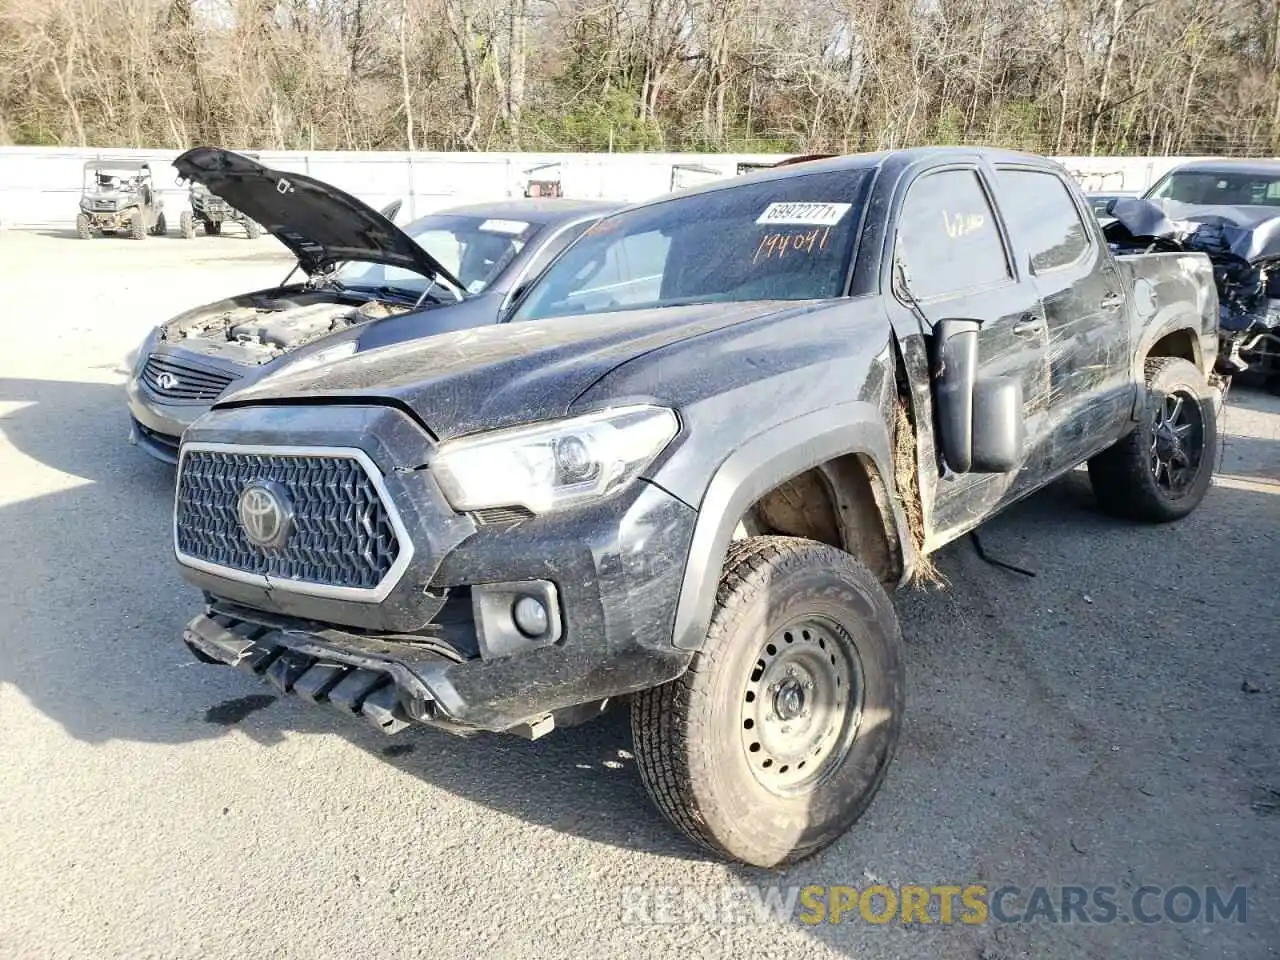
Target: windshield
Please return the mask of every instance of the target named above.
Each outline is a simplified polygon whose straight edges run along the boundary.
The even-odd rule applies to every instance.
[[[840,296],[844,290],[853,241],[870,168],[792,176],[666,200],[609,217],[590,228],[541,276],[515,315],[516,320],[704,302],[819,299]]]
[[[1197,205],[1258,206],[1280,206],[1280,169],[1274,174],[1225,170],[1188,170],[1170,172],[1148,191],[1147,197]]]
[[[521,220],[449,215],[431,215],[419,219],[405,228],[405,233],[462,283],[468,294],[480,293],[494,283],[537,233],[542,225]],[[345,287],[394,288],[415,296],[423,293],[429,281],[418,273],[402,267],[362,262],[348,262],[333,277]]]

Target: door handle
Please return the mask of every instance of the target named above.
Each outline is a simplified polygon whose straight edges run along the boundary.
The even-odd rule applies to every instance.
[[[1105,310],[1113,310],[1119,308],[1124,302],[1121,294],[1114,291],[1109,291],[1102,296],[1100,303],[1100,307]]]
[[[1032,314],[1025,314],[1012,326],[1012,331],[1015,335],[1022,336],[1029,336],[1037,334],[1043,329],[1044,325],[1043,319]]]

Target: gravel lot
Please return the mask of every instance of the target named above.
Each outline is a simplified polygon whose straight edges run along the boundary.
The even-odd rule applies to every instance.
[[[1,232],[0,276],[11,299],[0,320],[0,840],[6,874],[0,889],[0,956],[90,958],[281,956],[595,957],[636,955],[892,958],[1274,957],[1280,945],[1280,399],[1238,385],[1232,392],[1222,476],[1199,512],[1176,526],[1142,529],[1099,516],[1083,476],[1077,473],[990,523],[983,533],[989,553],[1036,571],[1034,580],[982,564],[964,542],[940,555],[947,589],[899,597],[908,643],[911,710],[897,762],[878,801],[857,828],[826,854],[777,876],[704,861],[650,808],[630,759],[624,716],[532,743],[494,736],[464,741],[426,730],[388,739],[369,728],[271,695],[274,691],[232,671],[195,664],[178,639],[199,598],[177,578],[168,541],[172,472],[125,443],[124,358],[151,325],[187,306],[278,281],[290,263],[275,241],[222,238],[77,241],[69,234]],[[863,885],[887,883],[1117,886],[1122,907],[1140,885],[1247,886],[1247,922],[1059,925],[808,925],[743,912],[712,923],[683,908],[655,915],[633,888],[694,888],[714,898],[770,883]]]

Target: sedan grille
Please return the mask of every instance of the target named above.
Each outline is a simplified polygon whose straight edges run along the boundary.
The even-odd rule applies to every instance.
[[[236,377],[233,373],[163,354],[151,354],[144,365],[141,378],[148,390],[157,396],[168,400],[209,402],[218,398]]]
[[[288,581],[320,587],[373,591],[390,575],[405,546],[400,543],[390,511],[367,469],[354,455],[309,455],[227,452],[185,448],[182,456],[175,508],[175,541],[179,556],[231,572],[266,578],[269,582]],[[290,514],[287,533],[269,546],[260,546],[251,540],[241,518],[241,497],[247,487],[261,488],[265,483]],[[327,592],[323,589],[298,592]]]

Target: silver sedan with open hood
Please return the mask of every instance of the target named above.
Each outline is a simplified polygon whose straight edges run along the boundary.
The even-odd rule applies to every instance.
[[[199,148],[184,153],[173,163],[183,178],[206,187],[279,239],[299,260],[280,286],[241,295],[191,309],[152,330],[138,349],[127,386],[131,440],[156,457],[173,463],[182,431],[218,398],[283,370],[295,370],[389,344],[497,322],[524,286],[589,225],[620,205],[601,202],[515,199],[452,208],[422,217],[403,228],[343,190],[304,175],[270,169],[248,157],[221,149]]]

